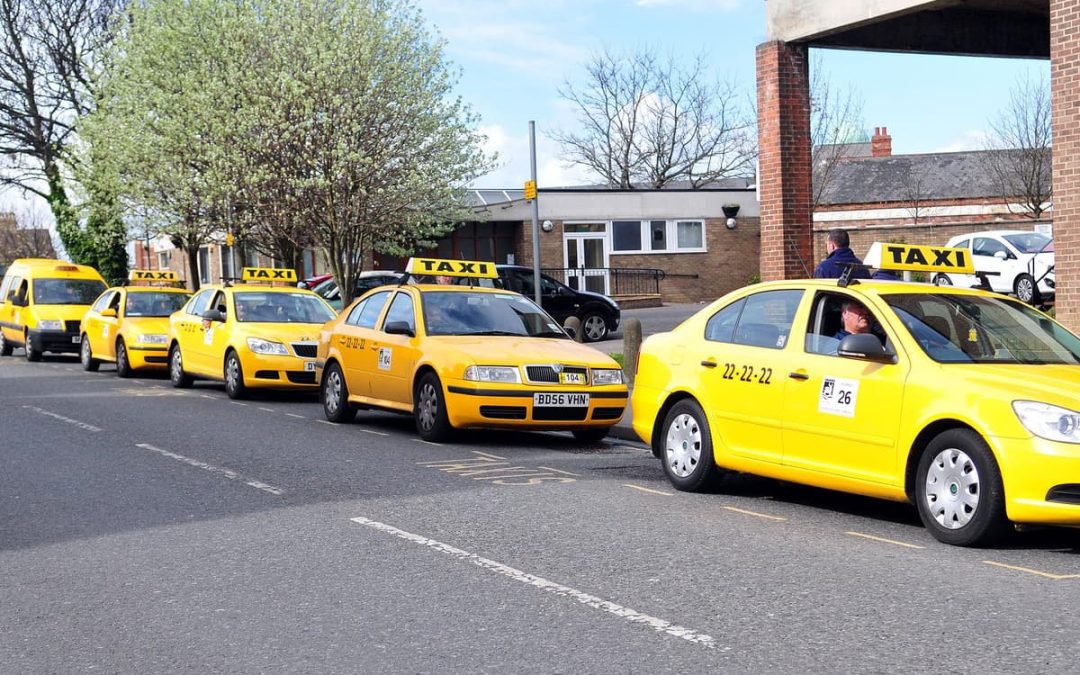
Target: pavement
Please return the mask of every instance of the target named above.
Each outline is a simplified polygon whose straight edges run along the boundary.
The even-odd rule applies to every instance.
[[[656,333],[670,331],[705,306],[702,302],[691,304],[670,304],[659,307],[623,310],[622,315],[622,324],[632,317],[641,321],[643,338]],[[628,400],[626,410],[621,420],[610,430],[609,437],[621,440],[642,442],[631,426],[632,414],[630,401]],[[622,330],[620,326],[620,330],[612,334],[610,339],[590,345],[606,353],[625,353]]]

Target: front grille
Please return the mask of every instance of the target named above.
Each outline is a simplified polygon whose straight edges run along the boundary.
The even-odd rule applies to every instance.
[[[146,363],[164,364],[168,362],[168,356],[144,356]]]
[[[577,407],[534,407],[532,413],[532,419],[538,421],[584,421],[588,412],[588,408],[583,406]]]
[[[548,365],[531,365],[526,367],[526,374],[529,381],[536,383],[550,383],[557,384],[560,382],[559,373],[554,366]],[[577,373],[585,376],[585,380],[584,384],[588,384],[588,369],[581,367],[563,367],[561,372],[570,373]]]
[[[484,417],[494,419],[522,420],[526,419],[526,408],[522,406],[496,406],[486,405],[480,407],[480,414]]]
[[[64,322],[66,332],[75,334],[79,333],[80,327],[80,320],[68,320]]]
[[[255,372],[255,379],[264,379],[275,380],[279,379],[279,375],[277,371],[271,370],[259,370]]]
[[[621,407],[617,408],[609,407],[602,407],[594,410],[592,417],[593,420],[606,420],[617,419],[621,417],[624,411]]]
[[[315,358],[317,354],[317,343],[309,342],[296,342],[291,344],[294,351],[297,356],[303,358]]]
[[[1046,501],[1074,504],[1080,504],[1080,484],[1063,484],[1054,487],[1049,490],[1046,497]]]
[[[287,371],[288,380],[293,383],[300,384],[316,384],[315,372],[309,372]]]

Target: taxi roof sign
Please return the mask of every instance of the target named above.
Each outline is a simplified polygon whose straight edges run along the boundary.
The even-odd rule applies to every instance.
[[[128,276],[128,280],[134,282],[139,281],[160,282],[173,283],[178,281],[178,275],[174,272],[170,270],[131,270]]]
[[[416,276],[437,276],[482,278],[497,279],[498,275],[494,263],[489,262],[446,259],[424,258],[410,258],[405,268],[407,273]]]
[[[262,282],[266,283],[285,282],[290,282],[295,283],[297,280],[297,275],[295,269],[281,268],[271,268],[243,267],[242,272],[241,279],[246,282]]]
[[[870,248],[864,262],[865,266],[892,271],[936,272],[950,272],[956,274],[975,275],[975,269],[970,253],[967,249],[920,245],[911,245],[875,242]]]

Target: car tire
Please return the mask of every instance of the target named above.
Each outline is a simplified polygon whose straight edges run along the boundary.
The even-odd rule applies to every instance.
[[[414,415],[417,431],[422,439],[431,442],[437,442],[445,440],[451,436],[453,429],[448,419],[444,395],[440,380],[434,372],[428,372],[419,379],[414,394]]]
[[[945,274],[937,274],[933,280],[933,284],[937,286],[952,286],[954,285],[951,279]]]
[[[596,312],[588,312],[581,317],[581,325],[582,337],[584,342],[594,342],[606,339],[608,335],[608,329],[607,322],[603,314]]]
[[[28,333],[25,335],[24,348],[26,361],[35,362],[41,361],[43,353],[41,350],[33,348],[32,341]]]
[[[1037,284],[1032,276],[1026,273],[1022,273],[1016,277],[1014,284],[1014,291],[1017,298],[1023,302],[1030,305],[1038,305],[1040,301],[1040,293],[1037,287]]]
[[[572,433],[576,440],[583,443],[596,443],[607,437],[610,431],[610,427],[593,427],[582,429],[573,430]]]
[[[13,352],[13,347],[3,334],[2,329],[0,329],[0,356],[11,356]]]
[[[83,334],[81,338],[80,357],[80,361],[84,371],[93,372],[99,371],[100,361],[92,357],[92,350],[87,335]]]
[[[329,365],[324,372],[320,386],[320,398],[323,405],[324,415],[328,421],[336,423],[349,423],[355,419],[356,407],[348,401],[349,394],[342,370],[338,363],[334,362]]]
[[[675,404],[668,412],[664,419],[660,434],[656,441],[659,445],[659,456],[662,462],[664,471],[670,482],[680,491],[697,492],[706,491],[716,486],[724,474],[714,461],[711,433],[705,413],[699,404],[693,399],[685,399]]]
[[[244,375],[242,365],[236,352],[231,350],[227,353],[224,365],[224,376],[226,393],[230,399],[237,400],[247,398],[249,391],[244,382]]]
[[[924,525],[936,539],[944,543],[959,546],[988,546],[1001,539],[1008,531],[1009,522],[1006,516],[1003,484],[998,467],[991,450],[981,436],[969,429],[951,429],[936,436],[924,449],[917,468],[914,495],[920,517]]]
[[[190,388],[193,383],[193,379],[190,375],[186,374],[183,368],[183,359],[179,345],[174,344],[171,349],[169,355],[169,370],[170,380],[174,388]]]
[[[116,348],[116,368],[117,376],[121,378],[129,378],[133,376],[134,372],[131,366],[128,350],[125,342],[122,338],[117,341]]]

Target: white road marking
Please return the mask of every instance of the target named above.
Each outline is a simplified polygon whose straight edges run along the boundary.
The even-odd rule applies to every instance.
[[[264,407],[258,407],[259,410],[269,412],[276,412],[275,410],[270,408]]]
[[[731,647],[718,647],[713,637],[667,621],[603,599],[564,585],[530,574],[438,541],[404,531],[389,525],[362,517],[354,517],[351,521],[411,542],[423,545],[435,550],[474,564],[480,567],[520,582],[563,597],[568,597],[588,606],[616,616],[630,622],[644,625],[658,632],[683,639],[707,648],[729,651]]]
[[[727,510],[743,514],[776,521],[786,521],[787,518],[761,513],[729,506],[724,506],[723,508]]]
[[[213,396],[204,394],[200,394],[200,397],[207,399],[215,400],[218,398]]]
[[[413,439],[418,442],[437,447],[443,447],[443,444],[439,443],[432,442],[420,439]]]
[[[631,484],[623,484],[623,486],[634,489],[649,493],[654,494],[665,496],[674,496],[674,493],[665,492]]]
[[[294,418],[305,419],[304,416],[292,413],[284,413],[288,416]]]
[[[923,549],[923,546],[911,544],[894,540],[884,538],[852,531],[847,531],[845,534],[883,543],[886,543],[908,548],[919,549]]]
[[[370,434],[381,436],[390,436],[390,434],[373,430],[367,429],[360,429],[360,431]]]
[[[326,424],[326,425],[337,426],[337,424],[323,419],[316,419],[315,422]]]
[[[481,456],[498,460],[507,460],[507,458],[477,451],[471,451],[473,454]]]
[[[1010,565],[989,560],[983,562],[989,565],[1011,570],[1035,575],[1054,580],[1059,580],[1080,578],[1080,574],[1067,574],[1063,575],[1050,573],[1023,567]]]
[[[582,475],[576,474],[570,472],[543,466],[538,466],[538,468],[546,470],[552,472],[566,475],[570,476],[579,477]]]
[[[231,401],[232,404],[240,406],[245,406],[245,408],[248,404],[236,401]]]
[[[260,481],[247,478],[232,470],[222,468],[147,444],[136,444],[136,447],[143,448],[189,465],[198,468],[223,476],[231,480],[236,480],[262,491],[278,496],[284,494],[284,490]]]
[[[98,427],[40,408],[36,406],[24,405],[23,408],[28,409],[43,415],[51,417],[91,432],[99,432],[103,430]]]

